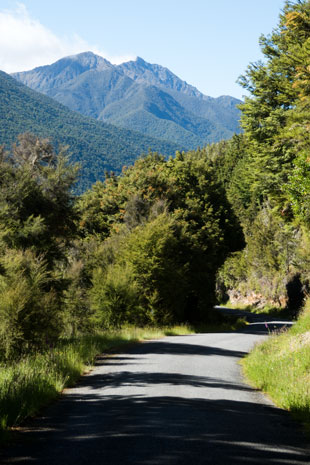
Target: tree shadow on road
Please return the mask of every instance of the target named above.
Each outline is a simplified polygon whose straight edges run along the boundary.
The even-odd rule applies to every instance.
[[[213,465],[310,464],[309,455],[305,452],[306,444],[302,434],[288,413],[269,405],[239,400],[238,391],[253,391],[248,386],[212,377],[187,375],[176,373],[137,372],[123,371],[108,371],[100,373],[94,372],[89,376],[82,378],[77,389],[70,391],[43,413],[45,415],[29,421],[16,433],[16,439],[13,445],[5,448],[0,455],[0,464],[75,465],[97,464],[118,465]],[[109,359],[108,363],[122,366],[131,362],[143,366],[146,362],[142,354],[171,355],[218,356],[241,357],[244,352],[199,345],[189,336],[188,344],[169,342],[169,340],[153,341],[133,347],[128,355],[117,355]],[[200,398],[200,388],[219,389],[223,394],[223,399],[206,398],[203,391]],[[170,386],[172,395],[154,396],[155,390],[149,388],[160,385]],[[179,386],[198,388],[193,398],[181,398]],[[234,400],[224,400],[226,389],[235,392]]]
[[[254,392],[254,389],[245,385],[226,381],[219,378],[215,378],[207,376],[201,376],[187,375],[175,373],[161,373],[151,372],[153,373],[141,372],[119,371],[119,372],[103,374],[95,374],[88,378],[89,383],[83,382],[83,387],[88,387],[93,391],[100,389],[104,386],[107,388],[115,388],[127,386],[142,387],[146,388],[151,385],[158,385],[183,386],[209,388]]]
[[[147,353],[150,354],[159,354],[157,355],[166,354],[172,355],[193,356],[193,355],[200,356],[209,356],[213,355],[226,356],[240,358],[244,356],[246,352],[237,350],[225,349],[211,346],[201,345],[191,343],[191,338],[195,339],[196,335],[192,336],[186,336],[188,343],[181,343],[178,341],[178,337],[174,337],[172,342],[163,339],[159,341],[150,341],[143,345],[134,347],[131,351],[132,354],[139,354],[145,350],[144,347],[147,346]],[[182,340],[185,336],[181,336]]]
[[[108,396],[104,397],[93,392],[82,399],[77,396],[67,396],[51,410],[50,415],[33,421],[32,425],[19,434],[19,439],[13,448],[6,450],[2,457],[2,463],[21,463],[47,465],[79,465],[84,464],[133,465],[165,465],[182,464],[186,465],[275,464],[309,464],[309,458],[302,449],[305,445],[299,432],[287,413],[273,407],[246,402],[225,400],[187,399],[179,397]]]

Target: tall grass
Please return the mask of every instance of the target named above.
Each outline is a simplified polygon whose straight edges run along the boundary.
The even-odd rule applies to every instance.
[[[43,353],[33,354],[11,364],[0,365],[0,430],[4,431],[9,427],[18,425],[27,417],[34,415],[40,408],[58,396],[65,387],[73,384],[81,374],[91,367],[94,363],[96,355],[131,342],[136,342],[145,339],[159,338],[168,335],[189,334],[195,332],[189,327],[184,325],[167,328],[125,328],[121,330],[97,335],[85,336],[71,340],[63,340],[55,347]]]
[[[242,362],[245,374],[254,385],[270,395],[275,404],[290,411],[310,428],[310,301],[308,301],[302,314],[296,323],[289,331],[271,336],[268,340],[257,346],[254,349]]]

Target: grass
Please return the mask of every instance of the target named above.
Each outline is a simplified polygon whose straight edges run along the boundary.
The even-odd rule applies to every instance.
[[[242,363],[244,370],[246,376],[254,386],[262,390],[270,396],[276,405],[292,412],[297,419],[302,421],[310,432],[310,299],[306,305],[301,315],[294,326],[288,331],[273,335],[260,345],[257,345],[251,353],[243,359]]]
[[[194,327],[187,325],[181,325],[163,328],[150,327],[144,328],[129,327],[118,330],[90,336],[84,336],[70,340],[62,340],[54,348],[43,353],[32,354],[13,363],[0,365],[0,440],[6,440],[8,428],[18,425],[28,417],[35,415],[40,409],[58,396],[64,388],[73,385],[82,374],[93,366],[97,355],[118,349],[127,344],[150,339],[156,339],[166,336],[171,336],[191,334],[201,332],[227,331],[237,329],[245,325],[243,319],[224,320],[220,319],[213,324]]]
[[[74,384],[81,374],[92,366],[97,355],[104,352],[108,352],[131,342],[136,342],[148,339],[158,338],[168,335],[190,334],[195,331],[186,324],[169,328],[125,328],[121,330],[90,336],[85,336],[71,340],[60,341],[56,347],[44,353],[33,354],[11,364],[0,365],[0,431],[4,432],[10,427],[19,425],[24,419],[35,414],[42,407],[58,396],[64,388]]]

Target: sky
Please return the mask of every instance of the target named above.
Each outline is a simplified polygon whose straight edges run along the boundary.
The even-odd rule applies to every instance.
[[[236,82],[239,76],[244,73],[248,65],[263,58],[259,45],[259,38],[261,34],[269,35],[277,25],[280,12],[284,5],[284,0],[85,0],[0,0],[0,69],[6,72],[25,71],[35,67],[53,63],[62,57],[86,51],[92,51],[115,63],[132,60],[139,56],[148,62],[159,64],[168,68],[179,77],[209,96],[229,95],[240,98],[247,93]]]

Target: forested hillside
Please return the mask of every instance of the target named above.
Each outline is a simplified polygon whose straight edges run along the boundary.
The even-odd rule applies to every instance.
[[[14,142],[19,134],[26,132],[31,132],[41,137],[48,138],[57,147],[68,144],[70,160],[74,163],[79,161],[81,168],[78,183],[78,190],[82,191],[90,187],[97,179],[104,179],[105,171],[113,171],[119,174],[123,166],[132,164],[143,152],[147,153],[150,148],[166,155],[173,155],[177,149],[183,149],[180,146],[167,142],[157,140],[132,131],[121,129],[111,125],[88,118],[70,110],[56,101],[26,87],[5,73],[0,72],[0,139],[0,143],[9,146]]]

